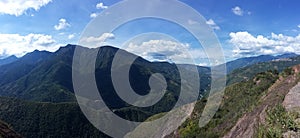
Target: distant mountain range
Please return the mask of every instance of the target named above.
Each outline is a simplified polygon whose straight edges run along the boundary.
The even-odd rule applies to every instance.
[[[81,46],[72,45],[68,45],[55,52],[39,51],[33,51],[20,58],[14,56],[0,60],[0,100],[0,120],[7,122],[13,126],[15,130],[26,137],[42,137],[46,136],[57,137],[85,137],[88,135],[83,131],[88,131],[91,137],[107,137],[103,134],[98,132],[85,118],[78,107],[74,93],[72,79],[72,66],[73,56],[75,48]],[[111,72],[112,61],[116,53],[120,49],[109,46],[105,46],[98,49],[99,51],[97,57],[95,72],[96,83],[106,104],[116,114],[126,119],[134,121],[143,121],[156,114],[169,111],[174,105],[178,99],[180,88],[182,82],[177,66],[182,67],[186,72],[191,72],[192,65],[181,64],[176,66],[175,64],[166,62],[150,62],[140,57],[137,58],[132,65],[129,73],[131,86],[137,93],[142,95],[147,94],[150,90],[148,82],[150,76],[154,73],[160,73],[164,75],[168,84],[167,91],[163,98],[156,104],[150,107],[144,108],[140,108],[130,105],[119,98],[112,83]],[[258,74],[270,70],[276,70],[280,72],[289,67],[300,64],[300,56],[292,53],[276,56],[271,56],[265,55],[256,57],[242,58],[226,63],[228,75],[227,84],[230,85],[250,80]],[[209,67],[196,66],[200,77],[200,92],[202,96],[209,94],[211,79],[211,71]],[[85,126],[78,133],[74,132],[77,127],[67,128],[71,127],[68,123],[75,125]],[[133,55],[123,50],[126,54]],[[74,118],[74,114],[79,115]],[[21,117],[26,119],[20,120]],[[54,122],[58,120],[62,121]]]
[[[13,121],[20,117],[13,113],[21,111],[25,113],[24,118],[28,117],[32,118],[32,111],[42,113],[42,115],[52,116],[53,112],[59,110],[64,107],[68,110],[73,110],[80,111],[77,105],[73,89],[72,78],[72,64],[74,49],[81,46],[69,45],[61,48],[57,51],[53,53],[45,51],[34,51],[29,53],[13,62],[5,64],[0,67],[0,95],[6,97],[18,98],[17,102],[13,99],[3,98],[2,107],[0,107],[0,118],[4,118],[4,120],[16,126],[16,130],[27,137],[31,137],[47,135],[46,132],[51,132],[54,127],[46,126],[24,125],[28,123],[35,123],[38,119],[44,123],[52,120],[44,120],[36,115],[32,120],[28,120]],[[175,64],[164,62],[150,62],[140,57],[132,64],[129,76],[132,88],[138,93],[143,95],[149,92],[150,88],[148,82],[150,75],[154,73],[162,73],[166,79],[168,85],[166,93],[162,99],[156,104],[150,107],[144,108],[135,107],[128,104],[119,98],[114,89],[111,79],[111,66],[115,54],[119,49],[109,46],[105,46],[100,48],[98,53],[95,72],[98,87],[101,91],[101,95],[105,101],[108,107],[120,116],[126,119],[137,121],[142,121],[155,114],[168,111],[173,107],[176,102],[179,95],[181,81],[178,70]],[[201,78],[199,83],[201,86],[200,93],[204,93],[209,89],[210,69],[206,67],[198,67],[198,72]],[[67,136],[72,136],[69,134],[75,130],[68,129],[66,133],[52,132],[56,134],[52,137]],[[45,110],[40,107],[47,107],[49,103],[60,103],[53,106],[49,104],[54,111]],[[39,135],[34,135],[34,130],[29,129],[32,127],[37,127],[41,134]],[[191,65],[179,65],[184,67],[183,69],[189,72],[191,69]],[[26,104],[26,108],[18,108],[20,102]],[[11,107],[10,112],[5,111],[7,106]],[[92,133],[91,136],[100,136],[96,133]],[[85,136],[84,132],[77,135],[80,136]],[[71,119],[63,113],[61,115]],[[68,127],[66,124],[59,127]],[[32,101],[28,103],[21,100]],[[44,104],[40,104],[40,102],[48,102]],[[38,106],[40,109],[34,111]],[[74,105],[65,104],[66,102]],[[74,121],[73,118],[68,121]],[[79,116],[84,118],[82,114]],[[86,129],[90,130],[92,127]]]
[[[286,54],[275,56],[267,55],[263,55],[254,57],[250,57],[240,58],[236,60],[231,61],[226,63],[227,71],[229,73],[231,73],[233,70],[244,67],[258,63],[271,61],[274,60],[282,59],[286,58],[290,58],[297,57],[298,55],[294,53],[286,53]]]
[[[74,96],[72,82],[72,65],[73,55],[76,45],[68,45],[61,48],[57,51],[53,53],[42,51],[35,51],[27,54],[14,62],[0,66],[0,89],[0,95],[4,96],[15,97],[23,99],[44,102],[66,102],[75,101]],[[150,62],[139,57],[132,66],[132,87],[138,91],[143,92],[149,91],[148,80],[147,78],[154,72],[159,72],[165,75],[168,80],[173,80],[172,84],[180,85],[179,73],[175,65],[167,62]],[[96,65],[96,78],[105,81],[100,83],[106,86],[104,91],[108,93],[113,90],[113,86],[111,85],[110,70],[111,65],[114,55],[119,49],[110,46],[100,47],[98,58]],[[210,80],[210,69],[207,67],[198,67],[199,73],[201,77],[201,93],[208,89],[208,80]],[[183,67],[188,71],[190,65],[178,65]],[[174,93],[178,88],[169,87]],[[138,86],[135,86],[135,81],[138,81]]]

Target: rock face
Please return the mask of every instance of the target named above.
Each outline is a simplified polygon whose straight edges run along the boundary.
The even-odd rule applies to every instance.
[[[286,96],[284,100],[283,105],[288,111],[290,111],[294,109],[300,109],[300,81],[296,86],[292,88]]]
[[[285,98],[282,104],[288,112],[292,111],[300,113],[300,82],[295,86],[293,87],[285,97]],[[300,132],[289,131],[285,133],[284,132],[283,137],[286,138],[299,138],[300,136]],[[295,74],[300,72],[300,68],[294,67]],[[299,118],[295,121],[299,123],[300,119]]]
[[[300,134],[300,132],[289,131],[283,134],[283,138],[299,138]]]
[[[299,75],[296,75],[299,73],[300,69],[300,65],[298,65],[292,68],[293,72],[292,74],[284,78],[280,78],[277,82],[270,87],[265,96],[260,99],[260,104],[254,108],[251,112],[247,113],[241,118],[240,118],[236,124],[230,131],[230,132],[225,135],[224,138],[250,138],[255,136],[255,132],[258,125],[265,122],[266,112],[266,108],[271,108],[278,104],[281,104],[283,99],[281,98],[286,96],[285,100],[284,105],[289,108],[300,107],[300,90],[300,82],[297,86],[297,84],[299,80]]]

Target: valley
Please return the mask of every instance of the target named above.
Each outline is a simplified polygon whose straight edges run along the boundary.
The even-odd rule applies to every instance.
[[[72,80],[72,55],[77,45],[68,45],[53,53],[42,51],[35,51],[24,56],[10,63],[6,63],[0,66],[0,75],[2,79],[0,81],[0,119],[12,125],[14,129],[23,136],[28,137],[42,137],[46,136],[57,137],[108,137],[93,126],[88,121],[82,113],[76,101],[75,95],[73,91]],[[274,108],[277,105],[282,103],[285,96],[289,90],[299,81],[298,76],[297,65],[300,64],[300,57],[291,54],[288,61],[274,60],[274,58],[260,59],[262,56],[253,58],[241,59],[228,63],[228,66],[245,62],[249,62],[249,65],[235,68],[231,67],[233,71],[228,74],[227,85],[221,106],[213,118],[208,125],[202,128],[198,128],[198,121],[210,90],[210,67],[198,67],[200,82],[200,89],[199,93],[204,97],[198,101],[192,115],[177,130],[168,136],[170,137],[242,137],[257,134],[256,126],[263,122],[256,118],[263,115],[266,119],[266,110]],[[111,83],[110,72],[111,63],[115,53],[118,49],[108,46],[104,46],[99,51],[95,69],[97,82],[102,82],[97,84],[109,108],[114,111],[117,115],[129,120],[140,121],[145,121],[150,117],[160,113],[167,112],[172,108],[177,99],[180,85],[180,79],[178,75],[178,71],[173,64],[165,62],[149,62],[141,58],[135,61],[131,68],[130,75],[132,78],[132,86],[137,92],[144,93],[150,90],[146,80],[153,72],[161,72],[167,79],[168,86],[167,92],[161,101],[153,106],[145,108],[138,108],[130,105],[124,102],[117,96]],[[188,70],[190,65],[182,65]]]

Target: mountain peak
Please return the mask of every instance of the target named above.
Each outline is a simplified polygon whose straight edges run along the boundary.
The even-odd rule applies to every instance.
[[[7,58],[1,59],[0,60],[0,66],[3,65],[11,63],[17,60],[18,58],[14,55],[8,57]]]
[[[6,58],[7,59],[16,59],[18,58],[14,55],[12,55]]]
[[[73,54],[73,52],[78,45],[70,44],[65,45],[67,46],[62,46],[56,51],[53,53],[64,53],[68,51],[72,51]]]

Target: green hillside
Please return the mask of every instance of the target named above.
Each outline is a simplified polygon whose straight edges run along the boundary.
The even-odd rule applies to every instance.
[[[259,63],[241,68],[238,68],[233,71],[228,76],[227,83],[228,85],[245,80],[249,80],[250,79],[258,73],[263,72],[265,72],[269,70],[277,70],[278,72],[282,72],[284,69],[300,64],[300,56],[296,56],[298,57],[293,57],[287,60],[283,60],[271,61]]]
[[[42,51],[35,51],[24,56],[13,62],[0,67],[0,86],[0,106],[0,119],[12,125],[17,132],[26,137],[104,137],[106,136],[91,125],[82,113],[75,99],[72,81],[72,65],[73,55],[76,45],[68,45],[53,53]],[[182,137],[219,137],[224,135],[231,130],[241,116],[250,111],[259,104],[259,100],[283,73],[285,68],[300,64],[300,57],[294,57],[287,60],[280,60],[255,63],[264,60],[269,60],[269,58],[259,60],[257,56],[251,65],[236,69],[228,74],[227,87],[225,91],[224,100],[221,107],[208,125],[203,128],[198,128],[198,121],[200,113],[206,102],[205,98],[201,99],[197,104],[192,117],[183,124],[178,130],[178,134]],[[130,105],[122,100],[117,94],[112,83],[111,72],[112,62],[115,54],[119,49],[110,46],[106,46],[99,49],[96,65],[95,76],[98,89],[107,106],[116,114],[125,119],[133,121],[144,121],[150,117],[157,117],[159,113],[166,112],[173,108],[179,96],[181,83],[186,81],[180,79],[180,75],[177,66],[173,64],[165,62],[150,62],[140,57],[135,60],[130,69],[129,75],[131,87],[139,94],[144,95],[151,91],[148,82],[150,76],[154,73],[161,73],[166,79],[168,85],[166,93],[162,99],[153,106],[140,108]],[[200,91],[201,95],[207,95],[211,81],[210,72],[210,67],[197,67],[200,78]],[[191,65],[178,65],[188,72],[191,72]],[[234,66],[244,60],[237,60],[237,63],[231,62]]]
[[[245,113],[249,111],[258,104],[259,98],[263,96],[265,92],[278,78],[278,74],[271,72],[262,73],[258,74],[255,78],[248,81],[244,82],[237,83],[226,88],[223,98],[222,104],[216,113],[211,121],[203,128],[199,128],[198,121],[202,111],[207,101],[205,98],[201,100],[197,103],[192,116],[191,119],[187,120],[178,130],[180,137],[218,137],[222,136],[231,129],[237,120],[239,118]]]
[[[300,127],[294,122],[298,115],[288,113],[280,106],[285,96],[291,88],[297,84],[300,80],[299,72],[295,72],[294,69],[288,68],[279,74],[275,71],[271,71],[260,73],[245,81],[233,84],[226,88],[222,103],[220,107],[210,122],[202,128],[199,128],[198,122],[202,111],[207,101],[205,98],[197,102],[195,109],[190,119],[189,119],[173,134],[170,136],[183,137],[222,137],[226,135],[226,137],[277,137],[281,137],[283,132],[290,130],[293,131],[297,131]],[[261,118],[266,118],[267,122],[266,125],[258,125],[263,123]],[[282,123],[275,121],[280,119]]]
[[[76,103],[46,103],[28,102],[10,98],[0,97],[0,117],[3,121],[7,122],[13,126],[15,130],[25,137],[31,138],[42,137],[67,137],[71,138],[94,137],[107,137],[99,131],[93,126],[89,122],[82,113],[79,107]]]

